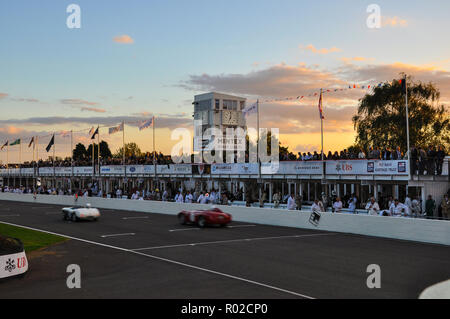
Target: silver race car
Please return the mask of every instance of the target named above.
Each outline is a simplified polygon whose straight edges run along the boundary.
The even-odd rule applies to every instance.
[[[96,221],[100,218],[100,213],[98,209],[94,208],[92,208],[90,204],[86,204],[86,207],[72,207],[64,208],[62,209],[63,215],[63,220],[70,220],[74,222],[81,220],[91,220]]]

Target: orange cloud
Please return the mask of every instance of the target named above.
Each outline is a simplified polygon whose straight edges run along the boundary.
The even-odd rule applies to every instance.
[[[310,44],[306,46],[299,45],[300,49],[307,51],[309,51],[315,54],[327,54],[337,52],[343,51],[342,50],[336,47],[333,47],[329,49],[325,48],[321,49],[317,49],[314,45]]]
[[[113,41],[117,43],[124,44],[132,44],[134,43],[134,39],[133,39],[128,35],[120,35],[122,36],[117,36],[113,38]]]
[[[12,135],[17,134],[24,131],[23,129],[18,127],[12,126],[8,126],[0,128],[0,133]]]

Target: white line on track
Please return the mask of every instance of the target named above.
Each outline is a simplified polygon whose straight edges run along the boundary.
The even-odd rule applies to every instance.
[[[5,222],[1,222],[1,223],[9,225],[46,233],[63,237],[74,240],[108,248],[130,253],[165,262],[201,271],[236,280],[256,285],[288,294],[296,296],[301,298],[308,299],[315,299],[314,297],[291,291],[259,282],[228,274],[184,263],[169,259],[147,254],[132,250],[100,243],[78,238],[62,234],[60,234],[48,231],[20,225]]]
[[[133,236],[136,234],[134,233],[125,233],[121,234],[117,234],[103,235],[99,237],[106,238],[112,237],[127,236]]]
[[[198,231],[202,229],[200,228],[184,228],[182,229],[177,229],[169,230],[169,232],[176,232],[191,231]]]
[[[172,245],[160,246],[148,247],[144,248],[132,249],[134,251],[138,251],[153,250],[170,248],[187,247],[191,247],[204,245],[223,244],[229,243],[246,242],[256,241],[269,240],[281,239],[296,238],[314,237],[323,236],[331,236],[337,234],[330,234],[326,233],[324,234],[311,234],[301,235],[283,236],[269,237],[251,238],[241,239],[227,240],[219,241],[201,242],[184,244]]]
[[[227,226],[227,228],[243,228],[252,227],[256,227],[256,225],[237,225],[235,226]]]
[[[21,215],[17,214],[14,214],[10,215],[0,215],[0,217],[18,217]]]
[[[150,217],[124,217],[121,219],[126,220],[142,219],[147,219]]]

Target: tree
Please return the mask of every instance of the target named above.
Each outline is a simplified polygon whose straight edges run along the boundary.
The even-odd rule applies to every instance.
[[[126,143],[125,146],[125,154],[126,158],[134,157],[138,157],[142,156],[142,153],[139,147],[136,143],[132,142],[130,143]],[[122,158],[123,156],[123,147],[119,148],[114,155],[114,157],[118,158]]]
[[[73,151],[73,160],[76,161],[80,161],[84,160],[88,157],[87,155],[87,151],[85,147],[82,143],[78,143]]]
[[[353,116],[353,122],[357,132],[356,143],[367,151],[372,146],[395,148],[399,145],[405,151],[407,147],[405,95],[400,82],[394,80],[394,83],[375,88],[373,94],[367,94],[360,102],[357,115]],[[412,77],[408,77],[408,94],[410,141],[411,146],[424,147],[431,145],[442,145],[448,150],[450,143],[450,120],[449,113],[443,105],[439,105],[440,92],[433,83],[412,82]]]
[[[108,143],[104,141],[101,141],[100,144],[100,157],[103,158],[108,158],[112,157],[112,154],[109,147]],[[94,157],[97,158],[98,156],[98,144],[95,144],[94,142]],[[90,157],[92,160],[92,144],[88,147],[87,151],[88,157]]]

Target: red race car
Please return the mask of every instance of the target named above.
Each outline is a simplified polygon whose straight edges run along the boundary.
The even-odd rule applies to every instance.
[[[202,228],[206,227],[208,225],[218,225],[224,227],[228,225],[232,220],[232,216],[229,214],[224,212],[218,208],[213,208],[208,210],[190,211],[183,211],[178,214],[178,218],[179,222],[183,225],[190,224],[190,225],[195,224]]]

